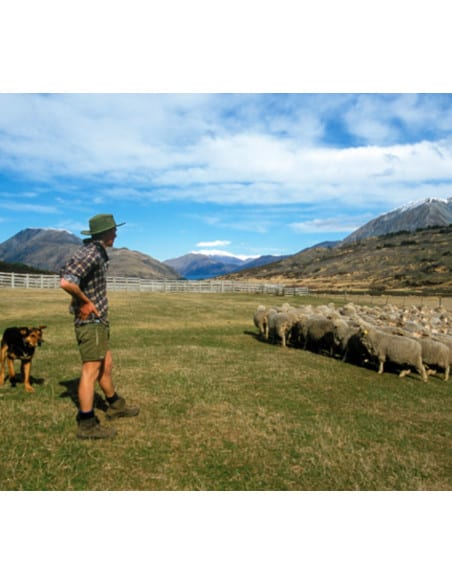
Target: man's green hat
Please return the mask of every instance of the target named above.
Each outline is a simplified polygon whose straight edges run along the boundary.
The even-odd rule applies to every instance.
[[[84,230],[80,232],[84,235],[94,235],[99,234],[114,228],[124,225],[125,223],[116,224],[113,215],[109,214],[100,214],[93,217],[89,220],[89,230]]]

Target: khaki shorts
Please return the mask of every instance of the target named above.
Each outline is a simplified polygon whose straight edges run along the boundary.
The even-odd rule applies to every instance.
[[[109,343],[110,333],[109,326],[99,322],[100,323],[90,323],[74,327],[75,329],[76,337],[82,361],[84,362],[93,361],[101,361],[105,359],[106,354],[109,349]]]

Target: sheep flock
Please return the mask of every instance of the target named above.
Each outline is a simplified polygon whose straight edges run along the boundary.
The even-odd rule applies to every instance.
[[[415,371],[426,382],[430,375],[439,375],[447,382],[452,361],[452,314],[442,307],[430,308],[423,306],[398,307],[390,304],[380,307],[361,306],[351,302],[338,308],[332,303],[315,307],[311,305],[294,307],[287,303],[269,308],[259,304],[254,314],[253,321],[259,332],[260,338],[268,342],[315,352],[360,366],[375,367],[380,375],[385,369],[398,373],[401,378]]]

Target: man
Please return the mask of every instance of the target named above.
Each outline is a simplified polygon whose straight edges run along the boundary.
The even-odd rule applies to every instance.
[[[100,214],[89,219],[89,230],[80,233],[90,236],[68,262],[61,272],[60,287],[72,296],[71,311],[74,315],[75,332],[82,360],[82,370],[78,388],[79,410],[77,417],[78,427],[77,437],[83,439],[96,439],[113,437],[116,433],[116,429],[106,426],[102,426],[94,412],[94,397],[96,380],[98,382],[108,403],[106,417],[110,419],[121,417],[136,416],[140,409],[127,405],[124,399],[117,394],[112,380],[112,357],[109,345],[108,301],[106,291],[106,273],[108,265],[108,257],[106,249],[113,246],[117,228],[125,223],[117,224],[112,214]]]

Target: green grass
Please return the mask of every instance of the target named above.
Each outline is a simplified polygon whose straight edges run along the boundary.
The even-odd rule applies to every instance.
[[[75,439],[75,396],[80,364],[68,308],[68,298],[62,291],[0,290],[0,329],[19,324],[46,324],[45,343],[36,352],[31,374],[36,380],[34,394],[27,394],[21,383],[13,390],[7,381],[0,389],[0,490],[440,490],[451,490],[451,383],[432,377],[426,385],[416,375],[401,379],[390,373],[378,376],[376,372],[297,349],[286,349],[259,341],[251,319],[258,303],[281,304],[280,298],[245,295],[110,293],[114,374],[119,392],[142,409],[138,418],[114,421],[119,433],[112,441],[86,442]],[[291,303],[326,303],[326,299],[296,298]],[[104,411],[97,412],[103,422]],[[99,392],[98,405],[103,403]]]

